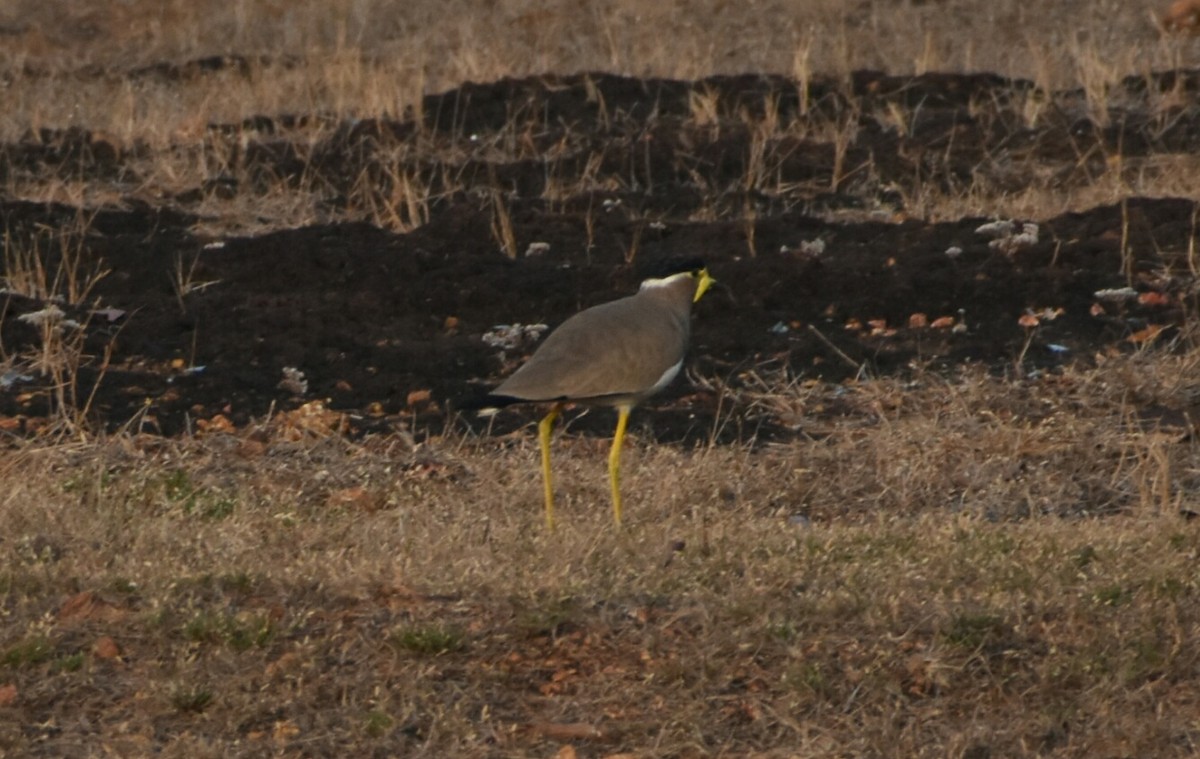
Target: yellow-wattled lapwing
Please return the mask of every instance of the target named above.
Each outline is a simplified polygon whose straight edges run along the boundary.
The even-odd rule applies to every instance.
[[[629,415],[635,405],[667,386],[680,371],[690,336],[691,307],[715,281],[701,262],[674,265],[667,275],[644,280],[636,294],[586,309],[565,321],[547,337],[531,358],[478,405],[496,408],[518,403],[550,403],[552,408],[539,424],[547,527],[554,528],[554,500],[550,456],[550,442],[553,425],[566,403],[616,407],[619,415],[609,458],[609,473],[615,521],[619,527],[623,518],[619,483],[620,455]]]

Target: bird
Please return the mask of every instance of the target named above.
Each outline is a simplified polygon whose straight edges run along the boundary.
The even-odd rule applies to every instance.
[[[689,341],[692,307],[716,281],[701,260],[670,262],[663,273],[643,280],[637,293],[583,310],[566,320],[550,334],[525,363],[478,403],[487,415],[512,404],[551,404],[538,426],[544,490],[546,528],[555,528],[554,497],[550,444],[554,425],[567,403],[616,408],[617,422],[608,461],[614,521],[618,529],[622,523],[622,502],[620,488],[620,456],[630,413],[636,405],[667,386],[680,372]]]

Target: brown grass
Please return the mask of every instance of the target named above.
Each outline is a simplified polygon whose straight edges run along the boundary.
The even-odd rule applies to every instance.
[[[638,755],[1070,756],[1190,754],[1196,747],[1198,592],[1194,565],[1200,539],[1181,513],[1198,511],[1194,443],[1128,413],[1130,395],[1175,404],[1194,395],[1196,351],[1172,359],[1143,355],[1114,359],[1102,369],[1013,382],[967,371],[955,378],[795,389],[760,401],[789,405],[813,439],[783,446],[657,448],[634,436],[627,457],[628,529],[615,531],[607,510],[602,441],[566,436],[556,442],[562,525],[555,534],[542,531],[534,441],[452,436],[410,450],[384,438],[350,444],[335,437],[301,436],[281,419],[236,437],[220,434],[180,441],[125,435],[84,445],[18,445],[2,462],[0,593],[8,618],[0,645],[0,682],[16,685],[16,709],[39,715],[40,725],[3,722],[0,745],[12,751],[147,753],[155,745],[169,756],[362,753],[421,755],[546,755],[565,742],[592,756],[628,750]],[[122,652],[115,660],[95,652],[107,636]],[[819,409],[835,401],[843,411],[836,421],[821,418]]]

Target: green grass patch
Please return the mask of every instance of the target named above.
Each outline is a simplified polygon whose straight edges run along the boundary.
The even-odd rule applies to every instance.
[[[55,658],[50,669],[55,673],[68,672],[74,672],[81,669],[85,660],[85,654],[80,652]]]
[[[196,485],[187,470],[176,469],[167,473],[162,481],[163,492],[168,501],[179,506],[185,515],[216,520],[224,519],[232,515],[236,509],[236,499],[222,493]]]
[[[1092,594],[1092,598],[1094,602],[1100,605],[1110,607],[1119,607],[1128,603],[1132,600],[1134,593],[1132,589],[1118,584],[1112,584],[1101,587]]]
[[[197,714],[206,710],[215,701],[215,694],[208,688],[196,686],[178,686],[170,693],[170,702],[179,712]]]
[[[952,616],[942,633],[943,639],[954,645],[970,649],[975,649],[994,642],[1008,634],[1009,630],[1002,617],[996,614],[975,612],[961,612]]]
[[[460,651],[466,647],[464,634],[456,628],[436,624],[427,626],[407,626],[394,630],[388,637],[389,643],[398,650],[421,655],[436,655]]]
[[[50,661],[55,657],[55,645],[49,638],[42,636],[33,636],[18,642],[5,649],[0,661],[6,667],[15,669],[37,665]]]
[[[395,724],[395,719],[385,712],[380,710],[369,711],[364,719],[364,730],[369,737],[376,738],[380,738],[388,734],[393,728]]]
[[[264,647],[272,641],[276,634],[275,626],[267,616],[259,614],[233,614],[221,612],[202,611],[197,613],[183,626],[182,633],[188,641],[226,646],[235,651],[241,652],[254,648]]]

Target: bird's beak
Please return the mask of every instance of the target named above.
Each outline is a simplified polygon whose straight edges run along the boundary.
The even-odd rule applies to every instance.
[[[708,289],[717,282],[708,272],[706,268],[701,270],[699,283],[697,287],[693,302],[698,302]]]

